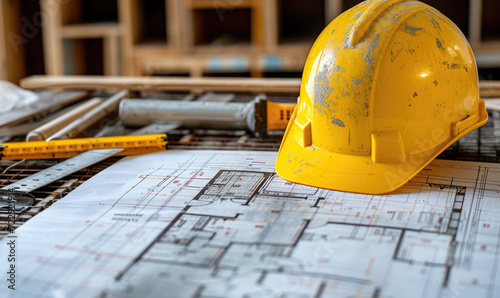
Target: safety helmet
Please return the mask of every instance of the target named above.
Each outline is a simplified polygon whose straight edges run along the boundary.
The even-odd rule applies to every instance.
[[[391,192],[406,183],[445,149],[464,135],[486,123],[488,118],[483,99],[479,98],[477,67],[472,51],[466,39],[456,25],[437,10],[419,1],[391,0],[366,1],[343,13],[330,23],[319,36],[312,48],[305,64],[298,103],[285,132],[276,163],[276,171],[285,180],[311,186],[358,193],[381,194]]]

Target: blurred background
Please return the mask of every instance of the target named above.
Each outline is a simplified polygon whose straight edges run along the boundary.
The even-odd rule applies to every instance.
[[[356,0],[87,0],[0,0],[0,78],[16,83],[23,77],[36,74],[65,75],[156,75],[167,76],[300,77],[310,47],[323,28],[339,14],[361,2]],[[500,0],[423,0],[445,14],[460,28],[471,44],[476,56],[481,80],[500,80]]]

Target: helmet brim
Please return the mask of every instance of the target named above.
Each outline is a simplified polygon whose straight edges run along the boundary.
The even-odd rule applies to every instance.
[[[486,123],[488,119],[486,111],[478,114],[478,121],[458,135],[447,140],[431,150],[414,154],[408,154],[405,161],[397,163],[374,163],[371,156],[362,156],[342,154],[327,151],[313,146],[304,147],[292,136],[302,133],[294,122],[297,112],[296,108],[289,123],[281,145],[276,164],[276,170],[279,176],[285,180],[310,186],[341,191],[368,194],[384,194],[392,192],[402,186],[415,176],[442,152],[463,136]]]

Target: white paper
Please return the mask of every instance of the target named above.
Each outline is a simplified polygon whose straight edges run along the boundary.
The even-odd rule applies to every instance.
[[[0,296],[33,297],[223,297],[498,297],[500,293],[500,165],[494,164],[436,160],[396,193],[382,196],[345,193],[303,186],[282,181],[274,172],[275,152],[221,151],[179,151],[173,150],[124,159],[98,174],[61,200],[16,230],[16,288],[15,292],[7,288],[7,241],[13,238],[4,238],[0,243]]]
[[[9,82],[0,80],[0,114],[2,114],[15,110],[24,108],[34,104],[38,101],[39,97],[37,94],[31,91],[23,89]]]

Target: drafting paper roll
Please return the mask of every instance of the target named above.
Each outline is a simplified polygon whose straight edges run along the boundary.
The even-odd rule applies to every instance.
[[[27,141],[33,141],[46,140],[47,138],[82,116],[103,102],[102,98],[93,98],[69,112],[29,132],[26,138]]]

